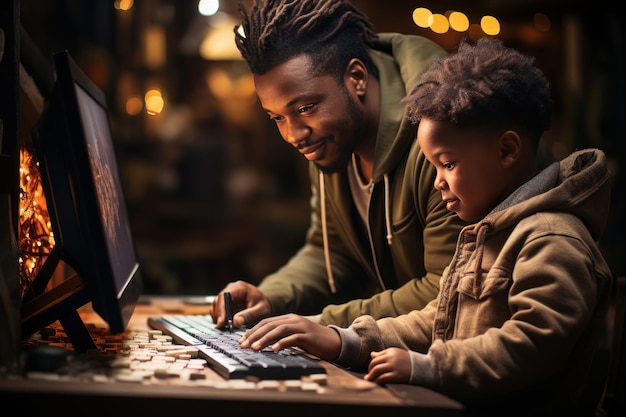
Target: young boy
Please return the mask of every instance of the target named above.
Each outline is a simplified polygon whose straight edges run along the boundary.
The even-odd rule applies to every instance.
[[[241,345],[255,349],[270,345],[275,350],[294,345],[322,358],[355,369],[368,369],[364,379],[381,383],[411,383],[429,387],[464,402],[468,415],[542,415],[557,411],[569,416],[594,414],[605,380],[592,380],[594,355],[600,342],[613,279],[596,243],[606,224],[609,205],[609,177],[605,156],[601,151],[583,149],[537,173],[535,159],[539,139],[550,123],[551,102],[548,82],[531,59],[493,39],[482,39],[474,46],[462,41],[457,52],[432,64],[406,99],[413,122],[418,123],[418,139],[423,152],[436,169],[435,185],[448,209],[470,224],[461,231],[454,257],[443,275],[438,298],[423,308],[398,317],[375,320],[370,316],[360,316],[347,328],[318,325],[298,315],[286,315],[263,320],[241,337]]]

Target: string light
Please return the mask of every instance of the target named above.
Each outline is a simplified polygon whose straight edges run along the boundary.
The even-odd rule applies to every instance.
[[[40,175],[38,161],[28,149],[22,149],[20,153],[20,175],[18,244],[20,252],[19,261],[19,271],[21,292],[23,297],[31,287],[34,280],[54,247],[55,242]]]

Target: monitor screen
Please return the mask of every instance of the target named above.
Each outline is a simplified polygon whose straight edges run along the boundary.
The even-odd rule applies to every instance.
[[[28,337],[41,328],[59,320],[77,351],[95,347],[77,309],[91,301],[94,310],[107,322],[111,333],[119,333],[125,330],[142,290],[142,282],[117,163],[104,94],[87,76],[72,59],[68,51],[53,54],[56,79],[51,96],[46,99],[46,107],[33,132],[33,140],[40,167],[42,182],[56,243],[46,263],[34,281],[31,292],[24,297],[22,305],[22,337]],[[61,282],[53,286],[49,285],[51,276],[57,272],[60,263],[72,270]]]

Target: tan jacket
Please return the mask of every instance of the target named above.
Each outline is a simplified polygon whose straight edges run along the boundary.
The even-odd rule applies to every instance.
[[[608,218],[610,188],[605,154],[597,150],[580,151],[549,167],[506,199],[479,223],[465,227],[459,238],[454,258],[444,274],[438,298],[423,309],[397,318],[376,321],[367,316],[357,319],[348,330],[341,330],[343,346],[338,363],[362,369],[369,360],[368,352],[392,346],[399,346],[412,350],[412,383],[429,386],[466,403],[470,411],[479,410],[481,415],[491,411],[500,415],[544,415],[549,410],[566,411],[568,416],[589,414],[596,405],[604,380],[594,380],[592,361],[604,330],[612,279],[611,273],[596,243],[603,232]]]

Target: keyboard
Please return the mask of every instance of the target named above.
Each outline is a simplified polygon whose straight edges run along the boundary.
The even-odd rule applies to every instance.
[[[159,330],[173,338],[177,343],[195,347],[198,351],[199,356],[207,361],[207,365],[224,378],[229,379],[257,378],[261,379],[280,380],[299,379],[304,376],[320,374],[326,374],[326,370],[319,361],[294,348],[287,348],[275,353],[269,347],[258,351],[242,348],[238,342],[245,330],[236,328],[232,333],[227,329],[220,329],[216,327],[210,315],[165,315],[148,319],[148,324],[152,329]]]

